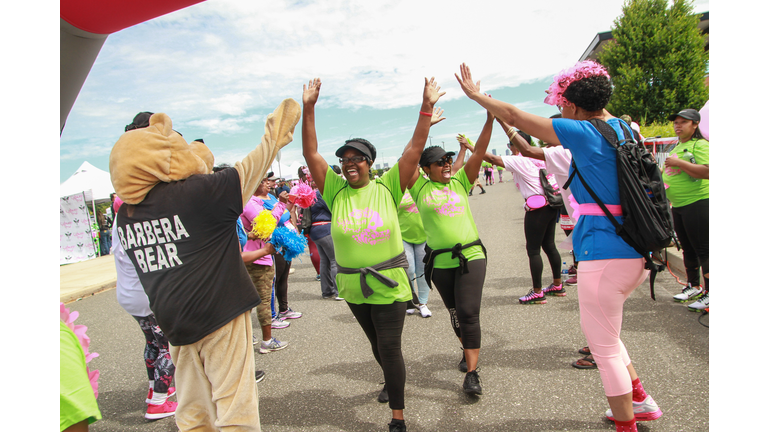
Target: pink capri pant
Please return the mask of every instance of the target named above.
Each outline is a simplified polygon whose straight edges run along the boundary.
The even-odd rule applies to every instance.
[[[578,288],[581,327],[599,370],[606,397],[620,396],[632,392],[632,385],[627,367],[631,362],[625,347],[620,338],[624,302],[636,287],[644,281],[649,271],[644,269],[644,261],[641,257],[634,259],[610,259],[579,262],[578,275],[579,279]]]

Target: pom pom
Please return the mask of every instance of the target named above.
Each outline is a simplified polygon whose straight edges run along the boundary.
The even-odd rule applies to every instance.
[[[273,244],[276,251],[284,257],[286,261],[291,261],[297,256],[303,253],[307,245],[307,241],[305,237],[286,227],[279,227],[275,229],[269,242]]]
[[[263,240],[268,240],[277,226],[277,221],[270,211],[266,210],[262,210],[251,223],[253,227],[251,232],[255,234],[259,238]]]
[[[306,182],[311,183],[312,183],[313,180],[310,172],[308,168],[309,167],[303,166],[301,169],[305,176],[306,180]]]
[[[296,197],[293,201],[296,205],[302,208],[308,208],[312,206],[316,201],[316,196],[315,192],[309,184],[301,182],[290,190],[289,195]]]
[[[546,91],[547,95],[543,101],[550,105],[563,105],[566,100],[562,95],[571,83],[586,78],[594,76],[603,76],[610,77],[606,69],[602,65],[589,60],[578,63],[571,68],[563,70],[556,75],[553,82]]]
[[[74,322],[79,316],[79,312],[70,312],[68,308],[60,301],[60,318],[65,324],[77,337],[85,356],[86,366],[86,371],[88,375],[90,383],[94,392],[95,398],[98,398],[98,384],[99,372],[98,370],[90,371],[86,364],[99,355],[98,353],[89,353],[90,338],[86,334],[87,326],[74,324]]]

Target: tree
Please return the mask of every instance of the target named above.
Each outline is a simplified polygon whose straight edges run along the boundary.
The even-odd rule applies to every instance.
[[[668,9],[666,0],[628,0],[622,8],[623,15],[616,19],[612,30],[613,42],[608,44],[599,57],[599,61],[609,70],[615,88],[607,110],[617,116],[627,114],[642,124],[657,122],[666,122],[669,115],[686,108],[699,109],[709,99],[708,88],[704,82],[708,61],[708,52],[704,51],[705,40],[697,26],[700,20],[699,15],[692,14],[692,3],[686,0],[674,0]]]

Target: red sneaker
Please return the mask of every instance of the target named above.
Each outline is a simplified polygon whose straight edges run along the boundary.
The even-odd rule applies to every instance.
[[[150,403],[153,396],[153,389],[150,388],[147,397],[145,401],[146,405]],[[168,390],[168,395],[166,396],[170,397],[174,395],[176,391],[175,387],[169,387]]]
[[[151,420],[159,419],[167,417],[174,415],[177,406],[177,402],[166,400],[166,402],[161,405],[147,404],[147,411],[144,417]]]

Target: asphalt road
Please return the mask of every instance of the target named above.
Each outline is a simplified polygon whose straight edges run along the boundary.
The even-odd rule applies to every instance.
[[[465,396],[461,390],[463,375],[456,369],[461,356],[460,346],[449,326],[449,317],[435,289],[429,295],[433,317],[406,316],[403,348],[407,372],[405,416],[409,431],[614,431],[614,424],[603,417],[607,404],[597,370],[578,370],[571,366],[585,342],[579,326],[577,287],[569,287],[567,297],[550,298],[546,305],[519,305],[517,298],[527,293],[531,284],[524,244],[522,199],[511,182],[486,187],[487,194],[470,197],[471,210],[489,254],[481,317],[483,336],[479,373],[485,394],[477,398]],[[290,342],[285,350],[264,355],[256,354],[256,367],[266,371],[268,377],[258,385],[263,431],[381,431],[390,418],[388,406],[375,402],[383,380],[364,335],[344,302],[323,300],[308,255],[294,261],[295,273],[289,278],[290,307],[305,314],[286,328],[272,332],[278,339]],[[622,338],[647,391],[658,403],[665,415],[655,421],[638,423],[638,431],[701,431],[709,429],[709,342],[708,319],[671,300],[681,287],[667,271],[657,277],[655,302],[651,300],[647,281],[631,294],[625,305]],[[67,305],[81,314],[76,323],[88,325],[92,351],[100,354],[89,366],[100,371],[98,402],[104,418],[91,426],[91,431],[177,431],[173,417],[155,421],[144,420],[147,379],[143,361],[143,336],[136,322],[118,305],[113,289]],[[567,250],[560,251],[564,261],[573,262]],[[558,244],[566,238],[560,230],[555,240]]]

